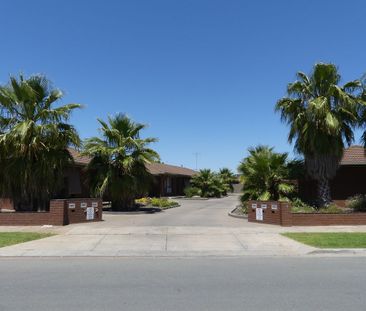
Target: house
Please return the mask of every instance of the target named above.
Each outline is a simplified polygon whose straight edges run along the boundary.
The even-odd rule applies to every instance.
[[[153,197],[176,196],[184,195],[184,188],[189,185],[190,180],[196,173],[196,171],[180,166],[175,166],[162,163],[152,163],[147,165],[147,169],[154,176],[151,189],[148,195]],[[77,150],[70,148],[68,149],[74,161],[73,165],[72,165],[66,169],[64,177],[63,186],[55,196],[55,198],[90,198],[90,191],[87,184],[84,170],[90,161],[89,157],[81,155]],[[8,199],[0,198],[0,209],[13,209],[13,203]]]
[[[193,175],[197,172],[188,168],[160,163],[152,163],[147,165],[147,169],[154,177],[149,196],[157,197],[170,196],[179,196],[184,194],[184,188],[188,186]],[[90,196],[88,187],[84,177],[84,169],[90,161],[90,158],[86,156],[82,156],[77,150],[69,148],[69,151],[74,160],[74,165],[67,169],[64,180],[64,186],[59,195],[61,197],[88,197]]]
[[[184,189],[190,184],[190,180],[192,176],[196,174],[196,171],[188,168],[170,165],[162,163],[152,163],[147,165],[147,169],[154,177],[154,182],[152,188],[150,192],[150,196],[155,196],[159,197],[168,196],[177,196],[184,195]]]
[[[330,181],[331,195],[334,202],[344,207],[345,202],[348,198],[357,194],[366,194],[366,149],[362,146],[354,145],[344,150],[344,153],[339,166],[336,176]],[[300,198],[307,201],[313,201],[316,197],[316,181],[315,181],[309,179],[299,180],[298,186]]]

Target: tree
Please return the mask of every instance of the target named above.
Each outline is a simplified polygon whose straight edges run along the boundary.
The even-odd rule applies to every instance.
[[[350,145],[354,139],[353,127],[358,124],[358,112],[360,100],[359,94],[362,88],[359,80],[348,82],[342,86],[338,85],[341,78],[335,65],[319,63],[314,66],[312,73],[308,76],[302,72],[297,73],[298,80],[289,84],[287,90],[288,96],[279,100],[276,105],[276,111],[281,112],[281,119],[291,127],[288,138],[290,143],[294,142],[296,151],[304,156],[307,173],[318,182],[318,206],[325,206],[331,203],[329,180],[335,176],[345,145]]]
[[[233,172],[229,169],[227,168],[224,168],[220,169],[218,174],[221,181],[227,191],[225,191],[226,193],[229,191],[233,192],[234,191],[233,184],[237,182],[237,179]]]
[[[148,191],[152,181],[152,177],[146,168],[146,164],[159,160],[159,155],[153,150],[148,147],[151,143],[158,141],[154,138],[140,138],[140,131],[144,129],[146,125],[133,122],[128,116],[121,114],[117,114],[116,116],[108,118],[108,123],[98,119],[101,126],[100,131],[103,138],[93,137],[86,140],[84,153],[92,158],[87,168],[87,174],[91,189],[94,195],[109,198],[112,202],[112,209],[117,210],[129,210],[134,208],[134,199]]]
[[[19,78],[11,77],[8,85],[0,86],[0,163],[2,170],[0,181],[0,196],[12,199],[16,209],[25,209],[30,210],[45,209],[50,199],[59,188],[63,179],[63,173],[66,166],[70,164],[72,158],[68,151],[67,147],[71,146],[78,147],[81,143],[75,127],[67,123],[73,110],[82,106],[75,104],[54,106],[64,95],[61,91],[52,87],[52,83],[43,76],[38,75],[32,76],[27,79],[20,74]]]
[[[359,98],[361,104],[359,107],[359,125],[361,128],[365,128],[366,122],[366,73],[361,79],[362,88],[362,92],[360,93]],[[363,142],[364,147],[366,147],[366,130],[364,130],[361,139]]]
[[[238,169],[241,174],[241,179],[244,189],[242,199],[243,201],[252,200],[271,200],[275,201],[282,200],[288,197],[294,189],[293,185],[287,181],[288,176],[287,161],[287,153],[277,153],[273,152],[273,148],[266,146],[256,146],[258,147],[248,149],[249,153],[249,156],[243,159],[238,168]]]
[[[191,180],[191,185],[195,188],[199,189],[202,197],[222,197],[220,196],[226,192],[225,187],[222,182],[218,175],[209,169],[201,169],[198,174],[194,175]]]

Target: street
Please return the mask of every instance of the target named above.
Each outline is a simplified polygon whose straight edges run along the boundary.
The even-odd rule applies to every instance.
[[[300,310],[364,310],[366,302],[366,271],[363,258],[193,258],[188,259],[166,258],[14,258],[1,259],[0,264],[1,281],[0,288],[0,310],[8,311],[19,310],[37,311],[48,310],[56,311],[61,310],[160,310],[221,310],[269,310],[273,311]]]

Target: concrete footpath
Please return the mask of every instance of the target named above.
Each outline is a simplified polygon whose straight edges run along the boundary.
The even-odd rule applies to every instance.
[[[0,249],[0,256],[43,256],[47,257],[60,256],[64,257],[71,256],[93,256],[120,257],[141,256],[145,257],[164,256],[182,257],[209,256],[291,256],[304,255],[314,250],[314,249],[293,241],[276,233],[266,232],[252,232],[242,228],[202,227],[135,227],[113,228],[95,228],[91,234],[90,229],[84,226],[77,226],[69,231],[49,238],[24,243]]]
[[[133,227],[111,228],[95,228],[91,230],[90,225],[80,225],[72,228],[66,232],[62,232],[58,235],[44,239],[24,243],[8,247],[0,248],[0,257],[26,256],[55,257],[142,257],[184,257],[217,256],[225,257],[240,256],[341,256],[357,255],[365,256],[366,252],[362,250],[321,250],[301,244],[280,235],[281,231],[318,231],[352,231],[350,227],[333,229],[320,227],[316,228],[283,228],[272,226],[256,226],[255,230],[251,228],[196,227]]]

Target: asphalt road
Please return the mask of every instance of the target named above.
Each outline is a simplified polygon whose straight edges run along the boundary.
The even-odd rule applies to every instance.
[[[181,226],[204,226],[227,227],[241,227],[246,221],[228,216],[228,212],[234,209],[239,203],[239,195],[230,195],[230,196],[218,199],[202,200],[185,200],[173,199],[179,202],[182,206],[157,213],[151,214],[130,214],[116,215],[104,213],[103,218],[107,220],[108,226]],[[102,226],[105,224],[101,223],[98,225]]]
[[[188,310],[211,310],[269,310],[273,311],[300,310],[365,310],[366,300],[366,272],[364,258],[240,258],[232,259],[218,258],[214,259],[202,258],[187,259],[161,258],[147,259],[137,258],[43,259],[32,258],[20,259],[0,259],[0,310],[8,311],[15,310],[40,311],[45,310],[89,310],[129,310]]]

